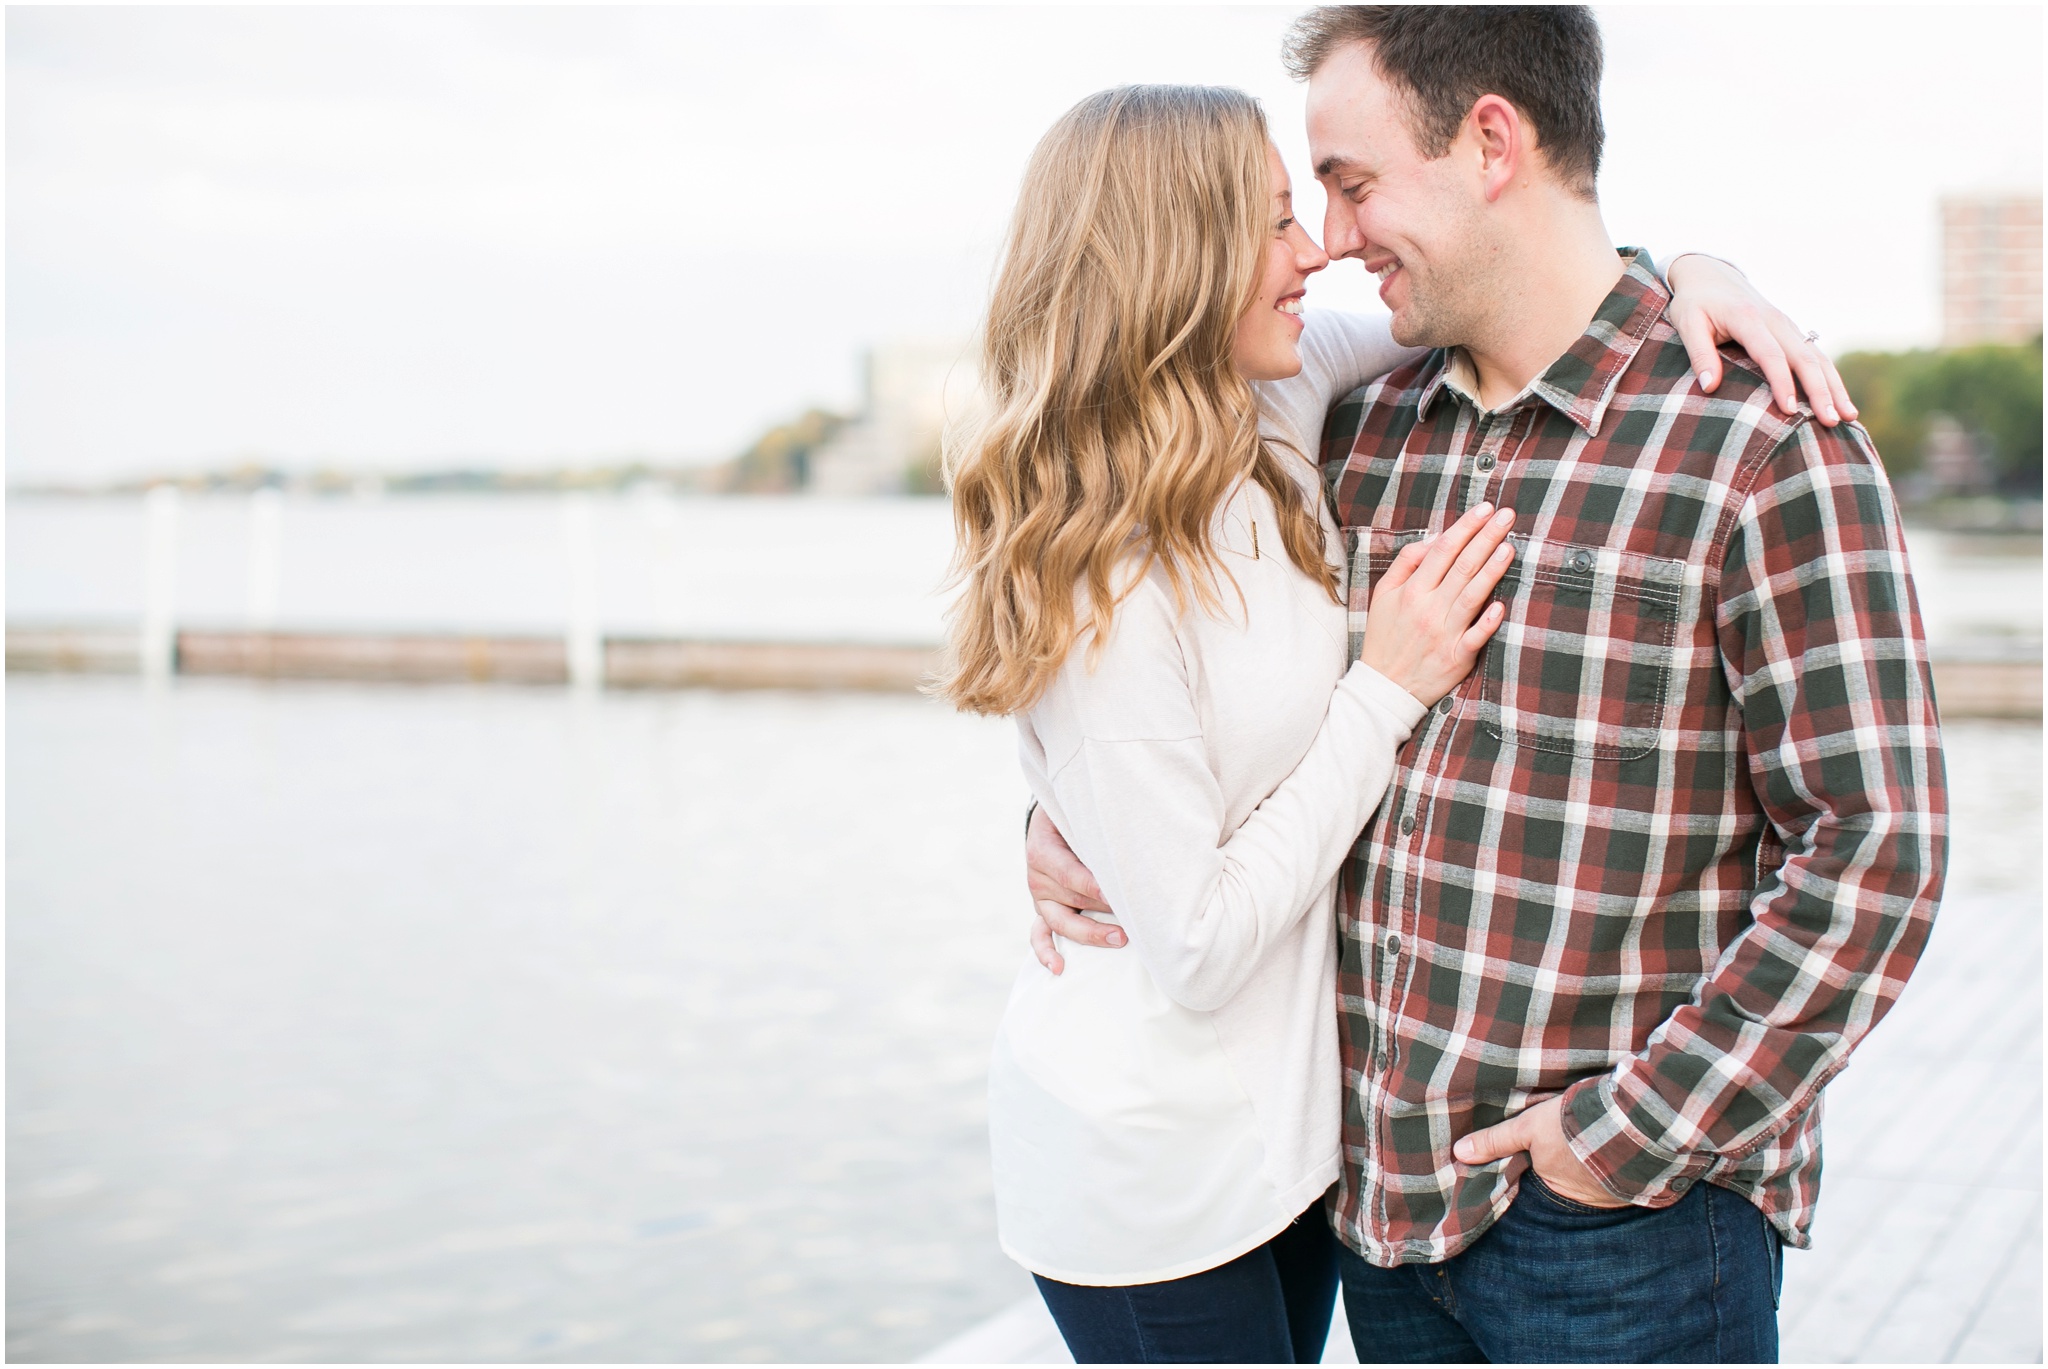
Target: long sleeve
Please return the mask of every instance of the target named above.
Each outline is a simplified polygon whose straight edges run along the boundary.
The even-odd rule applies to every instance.
[[[1050,799],[1065,837],[1099,880],[1135,951],[1164,993],[1183,1007],[1208,1012],[1227,1002],[1245,984],[1277,937],[1298,922],[1333,876],[1386,790],[1398,748],[1425,712],[1414,696],[1359,662],[1337,682],[1318,732],[1292,772],[1232,832],[1226,797],[1213,766],[1169,594],[1148,579],[1119,606],[1114,633],[1091,670],[1069,665],[1042,714],[1041,741],[1048,744]]]
[[[1764,465],[1726,540],[1716,624],[1723,670],[1743,718],[1750,784],[1770,824],[1747,928],[1731,941],[1709,978],[1649,1038],[1647,1049],[1565,1093],[1565,1128],[1575,1151],[1615,1193],[1653,1205],[1673,1200],[1714,1158],[1746,1155],[1797,1120],[1899,994],[1929,935],[1942,886],[1947,836],[1945,777],[1923,634],[1890,489],[1861,428],[1821,429],[1810,421],[1797,426]]]

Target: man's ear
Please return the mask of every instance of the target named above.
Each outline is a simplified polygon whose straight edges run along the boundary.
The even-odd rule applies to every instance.
[[[1487,202],[1493,202],[1528,169],[1527,161],[1533,150],[1532,130],[1512,103],[1497,95],[1487,94],[1477,100],[1468,116],[1467,127],[1476,144],[1480,158],[1481,190]]]

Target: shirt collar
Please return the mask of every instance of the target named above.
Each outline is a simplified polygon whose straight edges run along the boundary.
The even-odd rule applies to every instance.
[[[1626,264],[1622,275],[1595,315],[1584,334],[1562,355],[1501,409],[1508,412],[1536,399],[1549,404],[1592,437],[1597,437],[1606,408],[1620,379],[1670,302],[1670,294],[1658,277],[1648,252],[1625,247],[1619,251]],[[1417,404],[1418,418],[1426,418],[1438,395],[1446,388],[1480,411],[1475,368],[1462,347],[1445,349],[1434,376],[1427,382]]]

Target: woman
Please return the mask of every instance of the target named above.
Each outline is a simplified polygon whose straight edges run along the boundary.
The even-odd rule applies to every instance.
[[[1334,1251],[1319,1203],[1337,1173],[1339,1083],[1334,1014],[1333,875],[1385,789],[1396,750],[1426,709],[1467,673],[1502,612],[1485,601],[1508,562],[1506,517],[1480,508],[1428,547],[1410,546],[1378,586],[1354,662],[1309,454],[1330,400],[1407,359],[1378,319],[1299,315],[1304,283],[1328,260],[1290,215],[1287,177],[1255,103],[1238,91],[1134,86],[1084,99],[1049,131],[1031,160],[989,313],[982,357],[989,412],[948,462],[966,591],[955,614],[944,694],[963,709],[1017,717],[1024,768],[1036,798],[1099,879],[1134,954],[1075,946],[1059,977],[1033,963],[1020,975],[995,1046],[990,1097],[998,1215],[1004,1249],[1031,1270],[1078,1361],[1319,1359],[1335,1295]]]

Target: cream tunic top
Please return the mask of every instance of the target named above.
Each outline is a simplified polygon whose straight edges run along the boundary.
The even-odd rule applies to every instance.
[[[1156,567],[1117,609],[1112,633],[1091,671],[1084,638],[1042,700],[1018,720],[1021,761],[1032,792],[1100,883],[1130,943],[1117,950],[1062,944],[1063,976],[1029,961],[1019,973],[993,1050],[990,1117],[1000,1242],[1027,1269],[1068,1284],[1121,1285],[1172,1279],[1218,1266],[1266,1242],[1317,1199],[1338,1176],[1341,1082],[1336,1034],[1333,902],[1337,869],[1388,787],[1397,751],[1425,710],[1410,693],[1348,656],[1346,611],[1287,559],[1266,493],[1246,481],[1217,514],[1216,546],[1245,603],[1221,580],[1223,610],[1176,612],[1172,591]],[[1394,345],[1385,318],[1311,311],[1305,318],[1300,376],[1258,386],[1263,430],[1303,454],[1298,471],[1314,508],[1323,509],[1313,464],[1326,411],[1335,399],[1419,353]],[[1331,562],[1340,561],[1333,522],[1321,513]]]

